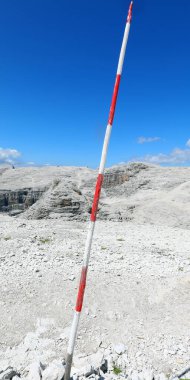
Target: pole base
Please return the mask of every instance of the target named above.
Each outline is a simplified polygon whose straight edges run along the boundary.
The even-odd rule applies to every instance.
[[[73,355],[71,354],[67,354],[66,365],[65,371],[64,380],[70,380],[70,375],[72,363]]]

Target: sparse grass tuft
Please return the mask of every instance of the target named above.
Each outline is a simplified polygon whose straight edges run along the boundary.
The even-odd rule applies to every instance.
[[[47,238],[41,238],[39,239],[40,243],[44,244],[52,242],[51,241],[51,239]]]
[[[102,245],[101,250],[106,250],[108,248],[103,246]]]
[[[115,366],[113,367],[113,371],[115,375],[119,375],[122,371],[119,367]]]
[[[12,237],[8,236],[3,238],[5,239],[3,240],[7,241],[11,239],[11,238]]]

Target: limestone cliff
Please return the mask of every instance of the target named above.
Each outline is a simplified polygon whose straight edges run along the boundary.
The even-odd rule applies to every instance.
[[[162,167],[140,163],[133,163],[126,165],[117,165],[106,170],[99,206],[99,210],[98,218],[116,221],[130,220],[135,219],[141,223],[163,224],[190,227],[190,168],[186,167],[167,167]],[[26,168],[7,169],[0,174],[0,212],[8,213],[13,216],[21,214],[21,217],[30,219],[59,218],[66,220],[88,220],[90,212],[96,179],[97,171],[89,168],[73,167],[40,167]]]

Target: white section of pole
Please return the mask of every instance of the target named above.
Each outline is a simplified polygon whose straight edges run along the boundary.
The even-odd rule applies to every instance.
[[[104,172],[104,171],[106,160],[108,148],[110,137],[111,135],[112,125],[108,124],[106,129],[106,133],[105,135],[103,147],[101,159],[99,169],[99,174],[103,174]]]
[[[89,226],[87,236],[85,248],[85,251],[83,259],[83,265],[84,267],[88,267],[89,257],[90,257],[90,253],[92,242],[93,234],[94,232],[95,222],[90,221],[89,224]]]
[[[119,61],[117,70],[117,74],[120,75],[122,74],[123,65],[125,56],[126,48],[128,40],[130,29],[130,24],[131,23],[127,22],[125,29],[123,41],[120,53]]]
[[[70,337],[68,347],[68,354],[72,355],[74,350],[75,340],[76,342],[76,336],[78,328],[78,326],[80,318],[80,313],[75,311],[74,314],[74,316],[71,328]]]

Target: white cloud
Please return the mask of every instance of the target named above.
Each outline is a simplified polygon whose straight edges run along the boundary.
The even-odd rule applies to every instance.
[[[186,142],[186,146],[190,147],[190,139]]]
[[[156,155],[152,155],[148,154],[142,157],[137,157],[133,160],[150,163],[153,164],[181,164],[190,163],[190,149],[182,149],[176,148],[173,150],[168,154],[166,154],[160,153]]]
[[[137,141],[139,145],[140,144],[149,143],[159,141],[162,139],[159,137],[146,137],[140,136],[142,137],[139,137]]]
[[[6,149],[0,148],[0,163],[14,164],[16,159],[21,156],[21,154],[18,150],[14,149],[8,149],[10,148]]]

